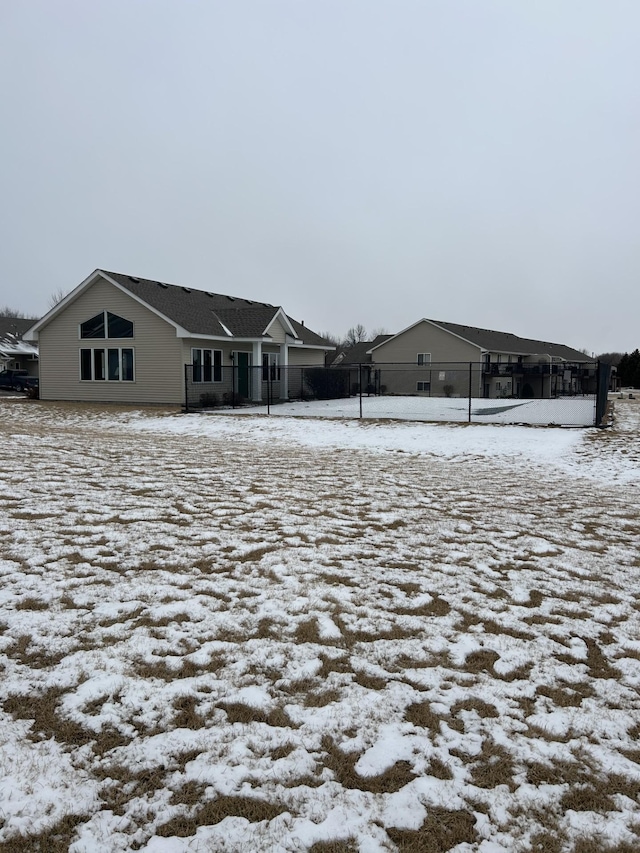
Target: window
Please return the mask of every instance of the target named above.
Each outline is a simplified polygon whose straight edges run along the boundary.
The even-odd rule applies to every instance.
[[[222,350],[192,348],[192,356],[193,382],[222,382]]]
[[[81,332],[80,337],[84,339],[95,338],[104,338],[105,336],[104,312],[102,312],[81,325]]]
[[[417,364],[420,365],[431,364],[431,353],[417,353]]]
[[[275,380],[280,380],[279,354],[275,353],[263,353],[262,358],[262,381]]]
[[[134,348],[111,348],[107,349],[99,348],[82,348],[80,352],[80,380],[85,381],[134,381]]]
[[[103,338],[133,338],[133,323],[117,315],[107,311],[102,311],[97,315],[82,323],[80,327],[80,339]]]
[[[108,338],[133,338],[133,323],[117,315],[107,312],[107,320]]]
[[[417,384],[417,391],[420,392],[425,392],[430,393],[430,382],[426,381],[418,381]]]

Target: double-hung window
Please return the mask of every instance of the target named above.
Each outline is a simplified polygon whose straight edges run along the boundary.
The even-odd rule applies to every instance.
[[[427,365],[431,363],[431,353],[417,353],[417,365]]]
[[[271,380],[272,381],[280,380],[280,376],[279,355],[276,353],[262,353],[262,380],[265,381]]]
[[[193,382],[222,382],[222,351],[218,350],[203,348],[192,348],[192,362]]]
[[[108,346],[99,346],[81,347],[79,353],[80,380],[85,381],[134,381],[134,347]],[[104,310],[79,325],[79,336],[81,340],[120,339],[134,338],[133,322],[106,310]]]

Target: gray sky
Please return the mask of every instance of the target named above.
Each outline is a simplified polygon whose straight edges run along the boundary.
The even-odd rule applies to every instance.
[[[0,302],[37,315],[46,312],[51,292],[71,289],[98,267],[275,303],[316,330],[342,332],[356,323],[398,331],[423,317],[480,326],[586,348],[593,352],[640,347],[640,4],[637,0],[308,0],[0,0]]]

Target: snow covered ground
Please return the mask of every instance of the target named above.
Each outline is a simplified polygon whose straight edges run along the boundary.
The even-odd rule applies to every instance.
[[[164,853],[187,851],[453,851],[457,853],[633,851],[640,849],[640,407],[637,400],[618,400],[615,428],[607,431],[507,426],[390,423],[175,413],[4,399],[0,400],[0,850],[145,851]]]
[[[595,397],[582,396],[548,399],[471,399],[471,422],[538,425],[589,426],[594,425],[595,413]],[[362,396],[362,417],[366,419],[393,419],[419,421],[469,422],[469,398],[455,398],[387,395],[383,396]],[[321,401],[296,401],[270,406],[270,414],[277,416],[340,418],[356,419],[360,417],[360,397]],[[239,414],[267,414],[267,407],[248,407],[234,411]]]

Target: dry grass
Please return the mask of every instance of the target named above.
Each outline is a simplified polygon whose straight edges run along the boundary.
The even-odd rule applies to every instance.
[[[491,789],[504,784],[512,793],[518,786],[515,780],[515,766],[511,753],[502,746],[494,742],[493,738],[489,737],[484,739],[480,756],[466,757],[470,765],[470,774],[473,784],[480,788]]]
[[[51,688],[44,693],[36,696],[32,694],[12,696],[4,700],[2,704],[5,711],[17,719],[33,720],[33,724],[27,735],[35,741],[52,738],[69,749],[91,743],[95,754],[102,754],[116,747],[128,743],[129,739],[110,725],[105,726],[97,733],[68,718],[59,711],[60,701],[65,692],[60,688]]]
[[[308,853],[358,853],[360,847],[355,838],[349,838],[342,840],[316,842],[308,848]]]
[[[395,829],[388,829],[387,833],[396,846],[399,853],[445,853],[457,845],[465,843],[472,844],[476,841],[475,819],[471,811],[459,810],[449,810],[441,808],[429,808],[429,812],[419,830]]]
[[[86,816],[78,815],[70,813],[64,817],[51,827],[37,834],[21,834],[4,841],[0,841],[0,853],[67,853],[76,833],[76,827],[85,820]]]
[[[134,773],[129,767],[121,765],[113,765],[102,770],[100,775],[104,777],[104,783],[101,789],[101,797],[104,807],[112,811],[117,815],[124,815],[132,798],[151,798],[156,792],[165,788],[167,783],[167,771],[164,767],[160,768],[146,768]]]
[[[233,724],[236,723],[249,724],[254,722],[265,723],[270,726],[282,728],[296,728],[296,726],[282,708],[276,708],[269,711],[252,707],[243,703],[237,702],[226,703],[221,701],[217,706],[225,711],[229,722]]]
[[[156,834],[162,837],[189,837],[195,834],[199,826],[213,826],[228,817],[241,817],[252,823],[264,821],[270,821],[286,810],[284,806],[256,798],[235,796],[221,796],[213,800],[206,802],[194,811],[193,816],[177,816],[170,821],[156,828]]]
[[[582,704],[583,700],[594,695],[594,690],[589,681],[575,682],[569,685],[559,682],[558,686],[551,687],[543,686],[536,687],[536,695],[547,697],[556,707],[578,707]]]
[[[428,729],[435,735],[440,734],[440,729],[442,718],[433,712],[429,701],[411,704],[405,711],[405,719],[414,725],[419,727]]]
[[[48,609],[49,603],[43,600],[29,596],[20,600],[16,605],[16,610],[24,610],[39,611]]]
[[[375,776],[362,776],[355,770],[355,766],[360,756],[355,753],[344,753],[329,736],[324,736],[322,740],[322,746],[326,754],[324,761],[325,765],[332,771],[337,781],[345,788],[365,791],[376,794],[397,792],[416,777],[411,769],[411,765],[405,761],[399,761],[383,773]]]
[[[288,834],[298,818],[321,825],[331,810],[356,802],[368,810],[372,839],[344,823],[339,837],[312,845],[312,853],[352,853],[370,843],[411,853],[446,853],[457,846],[478,847],[474,813],[483,813],[490,841],[511,837],[514,853],[631,853],[633,844],[608,845],[607,833],[613,826],[633,831],[640,813],[639,726],[623,727],[636,712],[637,630],[640,596],[627,588],[629,571],[637,563],[637,518],[620,490],[596,495],[584,478],[580,500],[565,477],[550,476],[542,499],[538,477],[497,473],[485,459],[477,463],[488,479],[469,480],[476,463],[447,462],[411,454],[375,456],[353,452],[272,448],[211,438],[217,465],[203,470],[202,446],[166,437],[148,439],[112,427],[95,437],[74,427],[55,435],[56,454],[74,455],[69,464],[52,453],[39,479],[16,465],[6,470],[34,507],[52,471],[61,485],[46,495],[47,515],[28,551],[12,533],[10,512],[0,539],[8,560],[9,605],[1,612],[3,709],[17,720],[30,721],[24,754],[61,747],[74,770],[99,792],[98,818],[134,850],[154,836],[192,838],[200,826],[215,826],[227,817],[245,817],[246,849],[294,848],[298,838]],[[386,795],[415,796],[417,775],[445,797],[446,808],[429,807],[421,828],[382,827]],[[85,817],[71,816],[45,832],[0,843],[0,851],[67,851]],[[365,750],[378,750],[390,730],[411,750],[374,777],[356,771]],[[604,834],[580,838],[565,816],[570,811],[599,815]],[[227,768],[225,795],[214,795],[209,768]],[[98,459],[105,464],[97,506],[91,473]],[[531,805],[531,787],[545,787],[545,808]],[[324,618],[331,618],[340,635],[324,636]],[[498,659],[525,664],[501,673]],[[477,649],[460,662],[467,640]],[[285,809],[293,815],[268,827]],[[596,504],[603,518],[589,524]],[[31,464],[48,455],[41,445]]]

